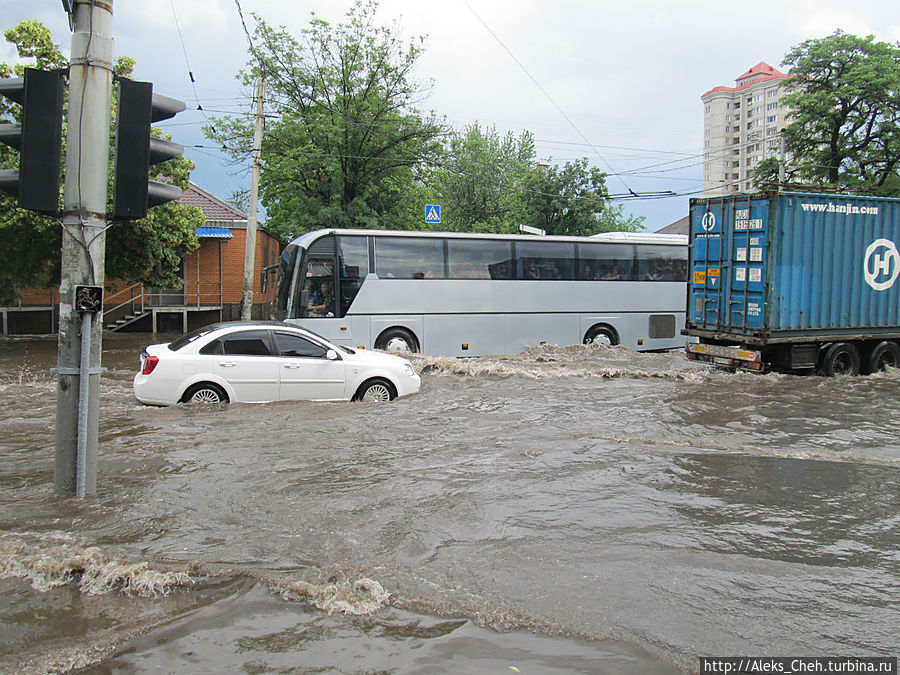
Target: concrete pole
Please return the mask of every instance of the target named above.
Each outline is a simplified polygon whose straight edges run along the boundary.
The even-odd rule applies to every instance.
[[[253,153],[249,210],[246,234],[243,286],[243,295],[241,309],[241,321],[250,321],[252,317],[253,295],[253,288],[255,273],[255,249],[256,245],[258,188],[261,166],[261,150],[265,85],[263,76],[261,73],[257,82],[256,95],[256,121],[253,146]]]
[[[106,209],[110,118],[113,75],[112,0],[75,0],[69,83],[68,122],[61,264],[60,307],[58,342],[57,424],[54,484],[57,496],[76,495],[76,483],[80,483],[78,493],[90,494],[96,491],[100,371],[102,340],[102,312],[85,323],[73,307],[76,285],[104,285]],[[82,334],[82,324],[90,328],[89,349],[87,411],[79,411]],[[82,429],[82,466],[78,462],[79,412],[87,427]]]
[[[785,131],[783,128],[779,133],[779,177],[778,175],[779,190],[784,190],[785,176],[786,150]]]

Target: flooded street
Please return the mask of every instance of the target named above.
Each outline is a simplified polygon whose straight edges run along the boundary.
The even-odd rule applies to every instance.
[[[153,408],[135,402],[130,385],[149,335],[106,335],[104,347],[97,493],[81,501],[53,496],[56,338],[0,338],[0,673],[84,672],[411,673],[697,673],[701,656],[897,656],[900,586],[900,371],[854,379],[720,373],[689,362],[680,354],[640,354],[615,346],[540,347],[520,355],[463,360],[417,356],[412,359],[423,380],[421,394],[387,404],[301,403]]]

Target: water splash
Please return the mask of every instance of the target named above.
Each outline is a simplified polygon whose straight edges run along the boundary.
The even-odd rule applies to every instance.
[[[331,614],[337,612],[349,615],[366,615],[375,613],[388,602],[390,595],[378,582],[368,578],[362,577],[355,579],[345,579],[322,585],[318,585],[302,581],[273,581],[272,592],[280,594],[285,601],[305,601]]]
[[[9,536],[0,538],[0,578],[19,578],[28,579],[35,590],[45,592],[60,586],[73,585],[86,595],[103,595],[115,592],[132,597],[155,598],[166,596],[176,588],[193,584],[193,579],[188,571],[163,571],[151,569],[146,562],[130,563],[110,558],[98,547],[83,548],[66,543],[43,547],[30,545],[20,538]]]
[[[527,349],[517,355],[463,358],[414,354],[408,356],[417,371],[424,374],[457,375],[472,377],[507,377],[518,376],[534,379],[546,379],[560,377],[583,377],[653,379],[699,382],[711,371],[686,360],[681,352],[669,353],[640,353],[621,346],[589,345],[542,345]]]

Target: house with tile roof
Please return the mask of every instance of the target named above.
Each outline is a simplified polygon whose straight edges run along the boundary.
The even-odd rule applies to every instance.
[[[199,207],[206,217],[206,223],[196,231],[200,246],[182,260],[182,287],[167,289],[127,283],[120,280],[107,280],[104,296],[104,325],[107,330],[152,332],[189,331],[215,321],[239,319],[243,292],[244,263],[248,218],[243,212],[192,183],[180,199],[181,203]],[[44,289],[25,289],[17,306],[0,307],[0,320],[3,334],[36,334],[56,332],[59,299],[58,286]],[[256,239],[252,318],[269,318],[274,289],[261,294],[260,281],[264,267],[277,264],[281,249],[280,241],[262,228],[258,228]]]

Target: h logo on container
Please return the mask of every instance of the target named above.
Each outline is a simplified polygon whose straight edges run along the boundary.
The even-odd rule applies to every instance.
[[[864,263],[865,282],[876,291],[882,291],[892,287],[900,274],[900,254],[894,242],[888,239],[879,239],[872,242],[867,248]]]

